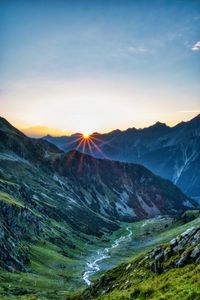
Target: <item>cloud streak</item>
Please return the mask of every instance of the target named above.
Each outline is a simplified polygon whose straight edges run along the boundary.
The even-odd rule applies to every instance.
[[[127,49],[129,53],[133,54],[144,53],[148,52],[149,51],[145,48],[140,46],[135,47],[132,46],[128,47],[128,49]]]
[[[200,113],[200,110],[180,110],[177,112],[182,113]]]
[[[200,41],[199,41],[195,43],[191,49],[193,51],[200,51]]]

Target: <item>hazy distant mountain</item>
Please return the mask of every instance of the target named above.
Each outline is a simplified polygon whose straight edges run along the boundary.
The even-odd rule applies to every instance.
[[[61,130],[53,128],[50,128],[46,126],[31,126],[31,127],[23,129],[21,129],[22,132],[27,135],[31,137],[39,138],[49,134],[53,136],[60,136],[64,134]]]
[[[45,141],[32,139],[27,137],[8,123],[5,119],[0,118],[0,223],[1,241],[4,245],[0,252],[0,258],[1,266],[10,270],[15,269],[24,270],[29,256],[29,246],[24,247],[24,239],[28,244],[41,240],[52,243],[61,250],[70,253],[70,247],[76,247],[76,243],[81,244],[76,239],[83,239],[83,235],[96,235],[100,236],[105,232],[119,228],[119,220],[130,221],[163,214],[176,215],[188,208],[194,207],[195,203],[170,182],[155,175],[142,166],[128,163],[122,163],[99,159],[73,151],[65,154],[55,146]],[[76,232],[76,237],[73,238],[72,232]],[[65,249],[67,242],[69,249]]]
[[[191,196],[200,196],[200,114],[196,117],[188,122],[182,122],[172,128],[163,123],[158,122],[152,126],[142,129],[130,128],[124,131],[116,130],[107,134],[102,134],[94,133],[91,137],[98,147],[91,143],[90,148],[86,145],[85,149],[79,146],[79,151],[92,154],[95,157],[105,157],[109,159],[142,164],[158,175],[171,180],[181,188],[186,193]],[[61,149],[65,151],[76,149],[79,143],[76,135],[68,137],[67,136],[59,137],[46,136],[44,139],[56,145]]]

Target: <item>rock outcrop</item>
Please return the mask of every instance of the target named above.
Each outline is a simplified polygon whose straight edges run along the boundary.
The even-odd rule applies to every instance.
[[[200,226],[196,227],[193,227],[187,230],[179,236],[170,241],[170,243],[166,245],[160,246],[155,249],[149,253],[146,257],[146,259],[150,259],[149,267],[153,272],[158,273],[162,273],[174,267],[181,267],[189,263],[200,262]]]

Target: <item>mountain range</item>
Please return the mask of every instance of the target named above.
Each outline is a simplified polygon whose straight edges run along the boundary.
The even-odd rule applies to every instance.
[[[76,149],[86,154],[89,154],[97,158],[104,158],[124,162],[142,164],[156,174],[170,180],[180,188],[189,196],[199,198],[200,194],[200,115],[187,122],[182,122],[173,127],[170,127],[163,123],[158,122],[152,126],[142,129],[130,128],[124,131],[118,130],[113,131],[106,134],[93,133],[89,138],[94,142],[89,145],[87,143],[85,147],[80,147],[80,134],[75,134],[71,136],[62,136],[60,137],[46,136],[42,138],[54,144],[65,152]]]

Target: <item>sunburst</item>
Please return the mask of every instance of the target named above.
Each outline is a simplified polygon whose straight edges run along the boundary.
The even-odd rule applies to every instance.
[[[88,133],[83,133],[82,136],[82,138],[86,140],[90,138],[90,134]]]
[[[81,171],[85,160],[85,158],[84,154],[88,154],[92,156],[92,157],[96,157],[107,158],[105,154],[102,150],[101,148],[102,140],[98,139],[95,134],[83,133],[79,133],[81,134],[77,134],[75,139],[70,142],[69,144],[76,144],[74,145],[75,147],[74,148],[81,153],[81,156],[78,169],[77,171],[78,175]],[[92,161],[95,165],[96,168],[96,165],[95,160],[92,159]],[[72,155],[76,154],[74,153],[76,152],[72,152]]]

